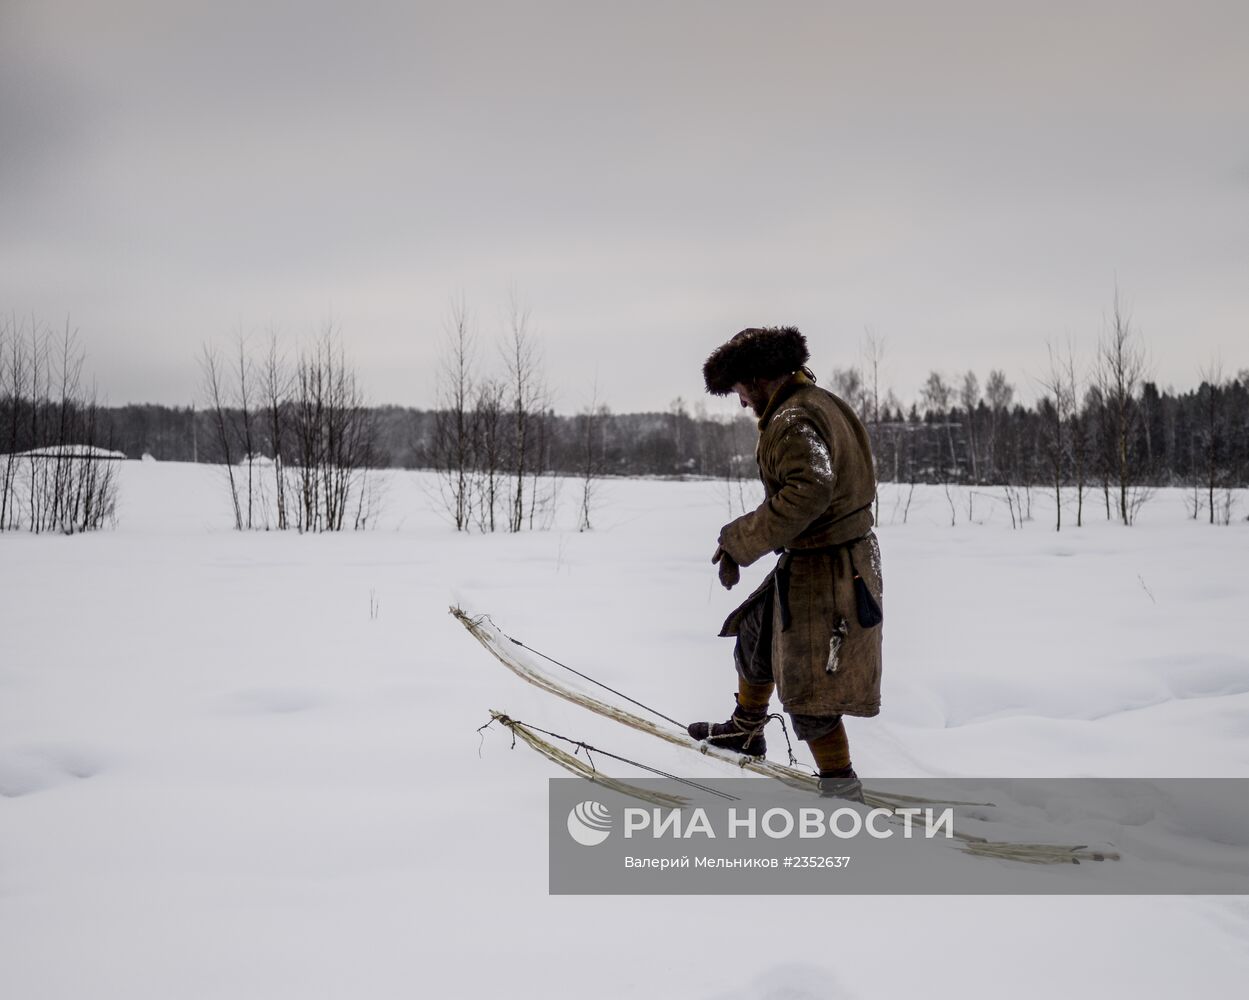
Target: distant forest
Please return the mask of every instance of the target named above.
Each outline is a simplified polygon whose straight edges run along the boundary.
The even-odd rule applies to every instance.
[[[988,396],[964,383],[964,399],[939,376],[930,377],[925,398],[904,406],[891,398],[876,411],[851,370],[821,381],[855,405],[871,435],[882,482],[1042,485],[1050,482],[1061,449],[1064,481],[1075,482],[1077,452],[1082,453],[1087,482],[1097,483],[1118,464],[1114,414],[1098,389],[1090,388],[1073,413],[1061,415],[1049,396],[1028,407],[1013,401],[1014,389],[999,372],[991,373]],[[1135,396],[1127,445],[1135,481],[1154,486],[1205,484],[1213,467],[1219,485],[1249,485],[1249,372],[1241,372],[1235,379],[1182,392],[1161,389],[1153,382],[1144,382]],[[697,414],[678,399],[666,413],[597,414],[601,473],[624,476],[721,476],[741,474],[743,465],[753,468],[755,420],[743,414],[730,421]],[[221,462],[213,410],[145,404],[103,408],[98,417],[112,446],[134,459],[148,455],[160,461]],[[440,411],[386,406],[367,410],[375,431],[372,462],[376,467],[437,468]],[[546,471],[579,475],[583,466],[583,417],[545,412],[537,416]],[[259,438],[258,450],[271,458],[266,440]],[[230,421],[239,419],[238,411],[226,410]]]

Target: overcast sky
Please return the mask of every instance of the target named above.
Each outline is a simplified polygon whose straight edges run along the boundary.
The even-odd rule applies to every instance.
[[[277,327],[293,347],[331,320],[339,327],[373,401],[428,406],[448,303],[462,293],[473,309],[488,364],[512,289],[530,306],[559,411],[580,409],[597,377],[600,395],[617,411],[666,408],[675,397],[700,398],[702,360],[719,343],[744,325],[797,324],[809,337],[818,376],[855,361],[866,326],[886,341],[885,379],[908,400],[928,372],[1003,367],[1026,395],[1045,366],[1046,338],[1092,353],[1117,281],[1161,383],[1187,388],[1217,351],[1230,373],[1249,365],[1249,3],[637,3],[181,3],[158,0],[0,0],[0,310],[78,327],[90,354],[88,365],[109,401],[191,402],[197,394],[196,356],[201,343]]]

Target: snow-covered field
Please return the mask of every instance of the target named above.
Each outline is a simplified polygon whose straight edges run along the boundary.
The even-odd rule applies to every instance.
[[[491,615],[505,630],[681,719],[726,716],[734,688],[729,641],[714,638],[724,615],[767,569],[751,566],[739,591],[721,591],[709,559],[728,508],[724,487],[710,482],[607,482],[595,531],[458,536],[430,509],[428,476],[390,473],[382,526],[364,534],[324,537],[232,532],[218,475],[205,467],[126,463],[117,530],[82,537],[0,537],[0,997],[31,998],[517,997],[864,998],[915,992],[933,997],[1178,996],[1240,992],[1249,972],[1249,901],[1244,897],[548,897],[546,780],[559,772],[496,728],[477,734],[491,708],[698,776],[701,765],[529,688],[503,670],[446,612],[451,603]],[[1002,503],[980,496],[971,525],[961,497],[956,528],[941,490],[918,490],[905,525],[888,487],[881,506],[887,616],[883,715],[848,723],[857,770],[871,776],[1249,776],[1249,630],[1245,618],[1249,523],[1216,528],[1186,519],[1180,492],[1159,492],[1131,530],[1107,523],[1091,496],[1085,529],[1053,532],[1051,503],[1036,495],[1033,521],[1013,531]],[[571,484],[565,486],[566,522],[575,518]]]

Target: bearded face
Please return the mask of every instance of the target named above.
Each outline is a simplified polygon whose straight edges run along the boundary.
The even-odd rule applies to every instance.
[[[757,380],[743,383],[735,383],[732,388],[737,394],[742,408],[751,407],[758,418],[762,418],[770,398],[765,385]]]

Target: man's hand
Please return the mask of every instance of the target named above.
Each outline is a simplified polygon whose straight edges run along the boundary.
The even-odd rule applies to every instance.
[[[719,564],[719,580],[726,589],[731,590],[740,580],[740,569],[735,561],[722,547],[718,546],[712,559],[713,564]]]

